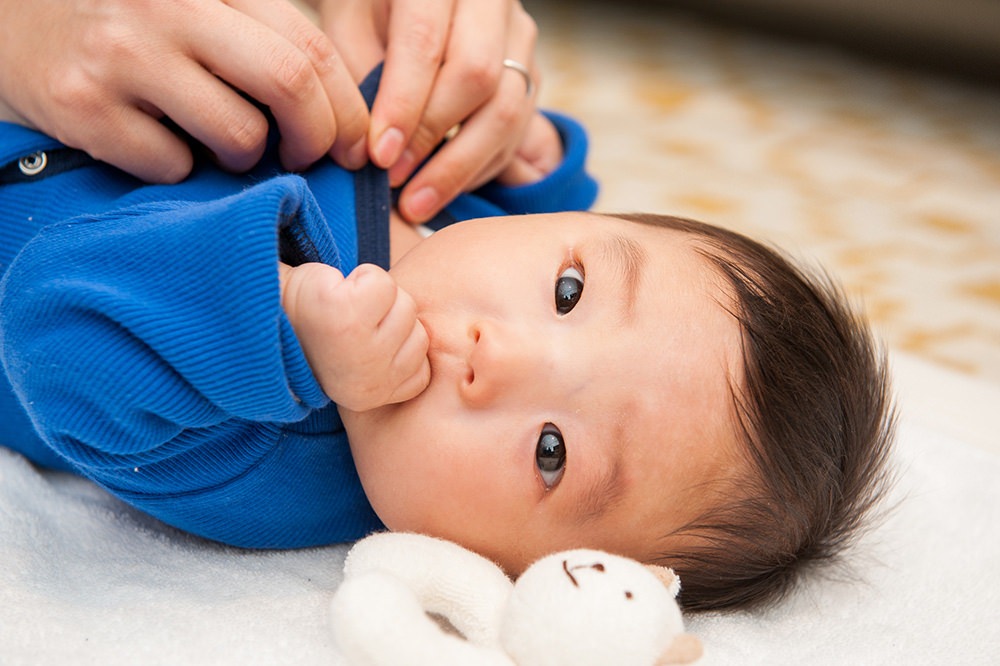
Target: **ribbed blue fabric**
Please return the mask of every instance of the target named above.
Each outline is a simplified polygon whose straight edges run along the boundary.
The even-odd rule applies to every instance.
[[[131,504],[181,529],[237,546],[275,548],[310,546],[358,538],[382,526],[362,493],[339,416],[315,380],[280,305],[277,261],[324,261],[347,273],[362,261],[388,262],[384,233],[364,235],[375,240],[359,244],[358,220],[387,226],[388,184],[384,173],[372,168],[352,175],[326,160],[301,176],[282,174],[271,154],[251,174],[232,175],[204,163],[181,185],[148,186],[98,162],[30,182],[0,186],[0,344],[6,381],[0,381],[0,442],[43,465],[68,469],[89,478]],[[589,207],[597,187],[584,170],[586,136],[568,117],[552,116],[567,144],[567,163],[542,184],[511,190],[489,186],[448,206],[453,218]],[[0,123],[0,167],[34,151],[59,148],[53,140],[23,128]],[[372,200],[355,201],[355,191],[372,193]]]

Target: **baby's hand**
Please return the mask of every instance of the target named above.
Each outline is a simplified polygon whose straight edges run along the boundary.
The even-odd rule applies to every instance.
[[[330,399],[351,411],[362,411],[413,398],[425,389],[430,379],[430,367],[427,355],[429,340],[426,331],[416,316],[416,306],[411,296],[401,289],[387,272],[371,264],[362,264],[345,278],[337,269],[318,263],[309,263],[294,267],[280,264],[282,303],[315,376]]]
[[[553,124],[541,113],[536,112],[529,124],[525,135],[512,159],[497,177],[497,181],[508,186],[517,186],[530,184],[544,179],[561,164],[564,156],[561,137]]]

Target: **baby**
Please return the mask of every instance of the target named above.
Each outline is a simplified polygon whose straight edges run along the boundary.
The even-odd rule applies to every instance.
[[[515,574],[549,551],[585,545],[675,567],[684,579],[683,602],[688,609],[745,606],[776,597],[804,562],[829,558],[841,550],[879,494],[893,426],[884,366],[863,323],[846,308],[843,296],[821,278],[806,276],[772,251],[740,235],[689,220],[649,215],[601,216],[583,212],[463,222],[438,232],[404,256],[390,271],[395,283],[415,297],[417,316],[430,339],[430,385],[413,399],[361,411],[340,410],[364,491],[381,520],[391,529],[421,532],[452,539],[490,557]]]
[[[893,424],[884,363],[865,327],[826,280],[805,274],[765,247],[733,232],[677,218],[571,212],[591,205],[596,187],[584,170],[585,135],[571,119],[549,114],[521,158],[558,133],[565,155],[539,182],[489,185],[454,202],[429,226],[439,229],[424,239],[393,217],[385,174],[371,166],[353,174],[325,161],[300,177],[281,174],[272,159],[245,176],[225,173],[205,162],[179,186],[146,186],[26,129],[0,124],[0,267],[0,340],[7,383],[0,385],[0,441],[39,463],[85,475],[127,502],[184,530],[234,545],[261,548],[301,547],[355,539],[382,527],[445,537],[487,555],[515,575],[547,551],[590,546],[676,567],[684,582],[683,602],[689,609],[744,606],[780,596],[798,566],[838,553],[879,494]]]

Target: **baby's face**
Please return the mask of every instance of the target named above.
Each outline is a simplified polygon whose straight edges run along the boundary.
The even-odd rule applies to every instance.
[[[646,560],[680,544],[663,542],[661,537],[707,508],[706,482],[736,475],[740,458],[736,450],[730,386],[741,386],[740,333],[737,321],[725,308],[732,300],[723,280],[697,252],[688,235],[582,213],[486,219],[454,224],[423,241],[392,268],[391,275],[417,300],[419,317],[430,335],[431,382],[425,391],[410,401],[362,413],[342,412],[362,484],[376,512],[391,530],[420,532],[449,539],[490,557],[515,575],[544,553],[588,546]]]

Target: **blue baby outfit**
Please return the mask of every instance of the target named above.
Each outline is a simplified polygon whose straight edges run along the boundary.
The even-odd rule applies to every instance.
[[[32,130],[0,122],[0,346],[5,374],[0,383],[0,442],[44,466],[73,471],[92,480],[134,506],[186,531],[238,546],[265,548],[303,547],[356,539],[382,526],[362,492],[339,415],[314,378],[280,304],[277,262],[324,261],[346,274],[363,261],[388,267],[388,219],[391,196],[385,172],[370,166],[352,174],[326,159],[299,176],[282,173],[273,148],[250,174],[233,175],[201,160],[188,180],[174,186],[146,185]],[[586,135],[574,121],[551,113],[565,144],[565,163],[542,182],[518,188],[489,185],[455,200],[430,226],[483,216],[586,209],[596,197],[596,183],[585,173]],[[377,83],[377,72],[362,88],[370,101]]]

